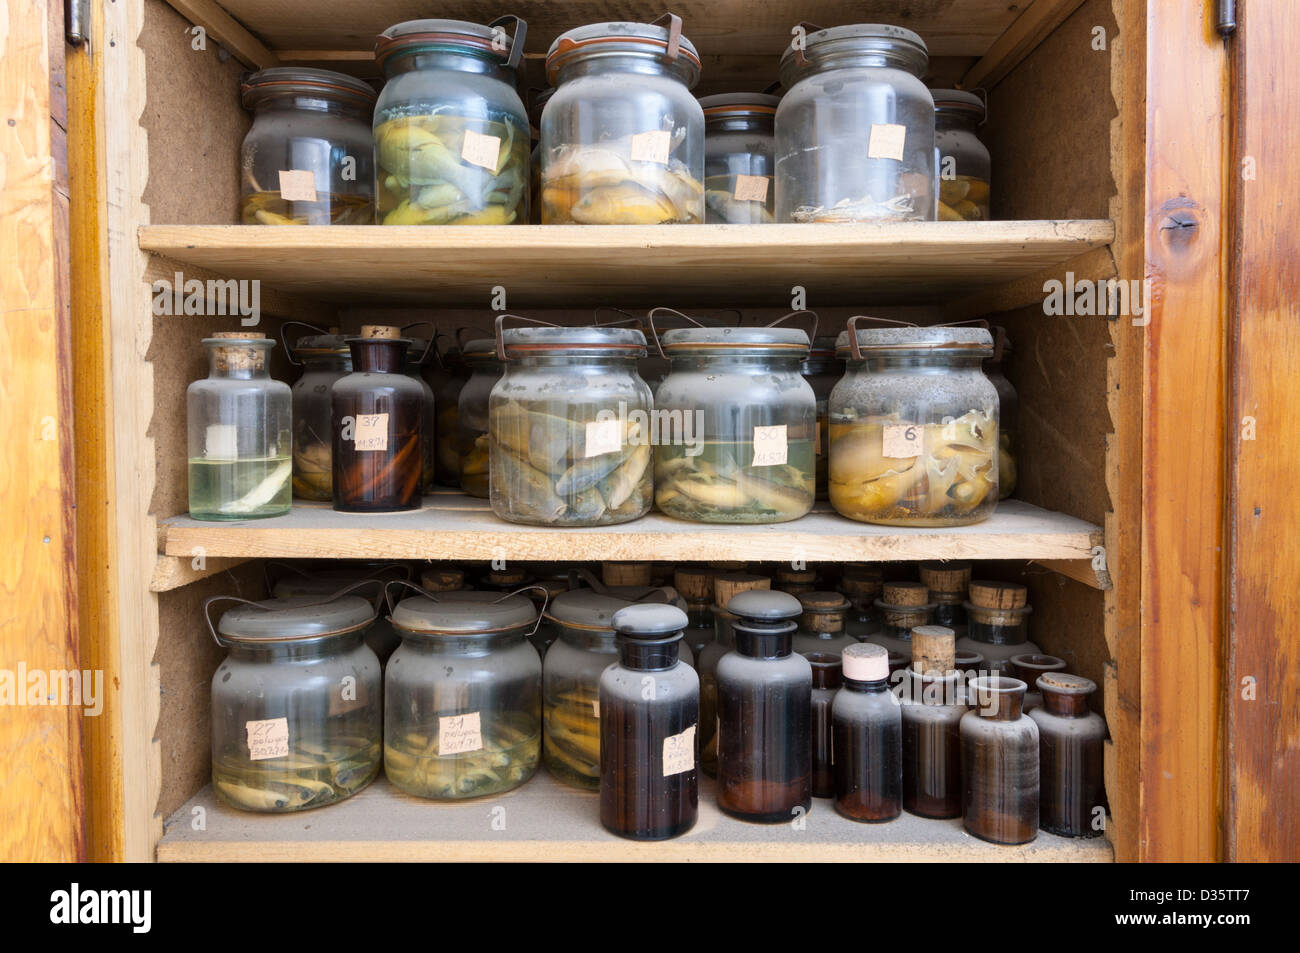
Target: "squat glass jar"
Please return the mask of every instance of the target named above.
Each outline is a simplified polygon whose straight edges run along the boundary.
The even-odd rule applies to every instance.
[[[527,637],[537,623],[536,609],[526,596],[460,590],[408,597],[399,602],[389,616],[403,642],[389,659],[385,677],[385,772],[391,784],[412,795],[441,800],[471,798],[508,791],[527,781],[536,772],[541,746],[540,707],[541,661]]]
[[[543,326],[501,330],[499,355],[507,362],[504,375],[493,388],[490,403],[491,508],[501,519],[536,525],[586,526],[622,523],[643,516],[652,506],[653,484],[650,437],[651,390],[637,374],[637,360],[646,354],[645,339],[640,330],[602,326],[568,327]]]
[[[285,328],[302,322],[286,322],[281,329],[281,339],[290,361],[303,367],[302,374],[292,386],[293,454],[292,489],[295,498],[325,502],[332,501],[332,444],[331,427],[332,413],[331,390],[334,383],[352,371],[351,355],[345,336],[334,331],[312,328],[315,333],[299,338],[291,348],[284,337]]]
[[[551,46],[546,59],[547,79],[556,90],[543,108],[540,129],[542,224],[631,224],[698,223],[704,220],[704,118],[700,105],[689,92],[700,76],[700,59],[692,43],[681,35],[681,20],[671,14],[666,25],[619,22],[591,24],[563,33]]]
[[[259,334],[243,332],[220,332],[202,342],[208,350],[209,376],[190,384],[187,391],[189,513],[195,519],[225,521],[272,517],[288,513],[291,507],[292,400],[289,385],[270,379],[266,366],[268,353],[274,342]]]
[[[333,598],[316,596],[268,599],[258,603],[227,596],[212,597],[204,603],[205,616],[214,603],[231,600],[242,604],[223,613],[212,636],[229,652],[213,676],[211,688],[212,773],[214,790],[221,801],[245,811],[290,812],[323,806],[346,798],[366,787],[379,770],[382,708],[380,663],[362,637],[375,618],[375,607],[357,595],[339,594]]]
[[[850,329],[839,336],[836,350],[848,358],[846,373],[830,397],[830,501],[839,514],[864,522],[903,526],[957,526],[979,522],[991,516],[998,498],[998,394],[980,367],[993,346],[989,331],[972,327],[896,327],[857,330],[851,318]]]
[[[787,91],[776,113],[776,221],[781,222],[845,222],[932,221],[936,218],[935,173],[935,118],[933,97],[920,79],[929,64],[926,45],[917,34],[897,26],[862,23],[809,32],[801,45],[790,44],[781,59],[780,78]]]
[[[984,103],[979,96],[969,92],[935,88],[932,92],[936,113],[936,144],[939,155],[939,195],[938,216],[940,221],[989,221],[991,163],[989,151],[978,138],[977,129],[985,121],[986,111]]]
[[[800,518],[812,508],[815,492],[816,398],[799,369],[809,350],[808,335],[800,329],[779,327],[710,328],[671,329],[660,336],[663,350],[672,362],[672,370],[657,391],[655,405],[660,419],[682,424],[679,433],[660,432],[655,464],[655,502],[662,513],[681,519],[717,523],[776,523]]]
[[[700,98],[705,121],[705,219],[706,223],[737,224],[772,223],[773,213],[775,194],[772,186],[775,112],[780,100],[777,96],[755,93],[729,93]]]
[[[447,19],[412,20],[398,24],[381,33],[375,48],[376,63],[388,79],[375,107],[373,126],[379,221],[385,225],[499,225],[528,222],[530,132],[523,103],[516,90],[517,72],[524,50],[526,23],[510,15],[486,25]],[[503,24],[516,23],[514,38],[506,37]]]
[[[241,223],[248,225],[370,225],[375,221],[374,177],[370,122],[377,95],[368,83],[351,76],[326,70],[292,67],[274,67],[254,73],[241,83],[243,105],[255,115],[241,148]]]

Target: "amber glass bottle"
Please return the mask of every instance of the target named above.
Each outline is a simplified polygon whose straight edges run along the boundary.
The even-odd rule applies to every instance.
[[[332,389],[333,469],[334,509],[351,512],[397,511],[420,508],[423,452],[424,390],[421,383],[404,374],[405,356],[411,340],[402,338],[397,327],[364,326],[361,336],[348,338],[354,371],[335,382]]]
[[[832,738],[831,709],[834,698],[842,683],[842,665],[839,652],[805,654],[812,667],[813,679],[811,725],[812,791],[813,797],[830,798],[835,794],[832,762]]]
[[[902,811],[901,712],[899,700],[889,689],[888,649],[871,643],[858,643],[842,651],[843,686],[835,697],[832,708],[833,762],[835,781],[835,805],[839,813],[856,821],[881,822],[897,818]]]
[[[1089,710],[1088,698],[1097,688],[1090,679],[1058,672],[1040,675],[1037,681],[1044,702],[1029,715],[1039,728],[1041,773],[1040,828],[1049,832],[1068,837],[1094,837],[1103,834],[1104,805],[1103,770],[1103,747],[1106,731],[1105,719]]]
[[[962,718],[960,725],[964,798],[963,822],[968,832],[984,840],[1001,844],[1019,844],[1031,841],[1036,837],[1039,818],[1039,731],[1036,722],[1021,712],[1025,683],[1006,676],[988,676],[974,679],[967,690],[971,709]]]
[[[619,661],[602,672],[599,684],[600,730],[600,815],[602,824],[616,835],[639,840],[662,840],[680,835],[695,825],[698,809],[699,741],[698,737],[699,681],[694,670],[677,658],[687,620],[686,614],[674,605],[631,605],[615,613],[612,622],[617,634]]]
[[[905,810],[922,817],[954,818],[962,815],[960,720],[966,712],[964,681],[955,666],[953,629],[941,626],[925,626],[914,629],[912,634],[913,656],[902,690],[903,800]]]

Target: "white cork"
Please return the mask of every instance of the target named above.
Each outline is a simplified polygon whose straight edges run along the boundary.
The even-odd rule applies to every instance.
[[[859,643],[845,648],[842,653],[842,673],[844,678],[856,681],[867,682],[887,679],[889,675],[888,652],[883,646],[867,643]]]

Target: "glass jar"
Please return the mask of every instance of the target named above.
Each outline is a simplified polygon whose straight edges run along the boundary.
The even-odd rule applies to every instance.
[[[379,221],[385,225],[499,225],[528,222],[529,128],[524,105],[515,88],[525,42],[526,23],[510,15],[484,25],[457,20],[427,19],[402,22],[382,32],[375,46],[376,63],[387,79],[375,108],[373,126]],[[502,25],[512,21],[517,25],[513,39],[507,37]]]
[[[333,329],[329,331],[290,320],[281,326],[281,339],[290,362],[302,367],[302,374],[292,387],[293,452],[292,491],[296,498],[326,502],[332,501],[332,413],[331,390],[333,383],[352,371],[351,357],[345,336]],[[316,333],[299,338],[291,348],[285,338],[285,330],[292,325],[307,327]]]
[[[1096,837],[1104,833],[1105,797],[1103,778],[1103,749],[1107,731],[1104,719],[1088,709],[1088,698],[1097,688],[1090,679],[1058,672],[1040,675],[1037,684],[1044,702],[1029,715],[1038,727],[1040,740],[1040,806],[1039,825],[1042,830],[1065,837]]]
[[[594,790],[600,785],[600,711],[598,691],[601,673],[617,660],[618,650],[612,619],[615,613],[632,604],[664,605],[678,601],[670,588],[604,587],[590,577],[593,588],[575,589],[555,598],[544,618],[553,625],[558,636],[546,652],[543,670],[544,761],[552,776],[569,785]],[[679,657],[688,666],[695,665],[688,646],[679,647]]]
[[[601,326],[573,327],[544,326],[501,330],[500,344],[506,363],[505,374],[492,390],[490,404],[491,462],[490,500],[493,511],[504,520],[537,525],[586,526],[622,523],[643,516],[652,506],[650,390],[637,374],[636,360],[645,354],[645,337],[639,330]]]
[[[259,333],[219,332],[201,342],[208,349],[209,377],[191,383],[187,389],[189,514],[193,519],[225,521],[271,517],[288,513],[291,507],[292,400],[289,385],[270,379],[266,366],[268,352],[275,344]]]
[[[969,92],[935,88],[932,92],[935,108],[935,138],[939,156],[939,195],[938,216],[941,221],[986,221],[990,219],[990,197],[991,163],[989,151],[978,138],[977,129],[986,119],[986,108],[979,96]]]
[[[1001,844],[1022,844],[1033,840],[1037,833],[1039,817],[1039,731],[1035,721],[1021,713],[1021,704],[1026,686],[1020,680],[997,676],[972,679],[967,690],[971,710],[962,716],[959,729],[962,749],[963,825],[969,833],[984,840]]]
[[[812,508],[815,492],[816,399],[798,369],[808,352],[808,336],[802,330],[781,327],[699,328],[672,329],[660,335],[661,347],[672,362],[672,370],[655,395],[656,413],[663,422],[656,452],[655,501],[661,512],[680,519],[719,523],[776,523],[800,518]],[[681,431],[663,434],[679,421]]]
[[[368,83],[349,75],[325,70],[296,67],[275,67],[255,72],[241,83],[243,105],[255,115],[241,146],[241,223],[248,225],[369,225],[375,222],[374,174],[370,122],[377,95]]]
[[[408,579],[411,571],[402,564],[390,563],[371,567],[351,566],[326,569],[315,568],[306,570],[287,564],[281,564],[286,571],[270,588],[271,594],[276,600],[310,596],[319,600],[325,599],[346,588],[369,582],[375,588],[392,579]],[[365,643],[376,656],[382,667],[401,641],[386,618],[378,617],[364,632]]]
[[[890,675],[887,650],[878,645],[858,643],[845,649],[842,655],[843,684],[832,705],[832,723],[836,809],[842,815],[856,821],[877,823],[896,819],[902,812],[902,757],[901,710],[899,700],[890,690]]]
[[[790,44],[781,58],[780,77],[786,92],[776,114],[776,221],[781,222],[867,222],[935,220],[935,118],[933,97],[920,79],[929,64],[926,45],[915,32],[889,25],[857,24],[809,32],[801,45]]]
[[[791,643],[801,606],[796,598],[780,592],[756,590],[739,593],[727,605],[737,618],[733,625],[735,648],[719,660],[716,673],[718,697],[718,805],[724,812],[748,821],[781,822],[806,814],[811,805],[811,665],[803,656],[793,653]]]
[[[463,355],[470,371],[469,378],[459,393],[457,427],[458,431],[459,477],[460,487],[470,496],[486,499],[490,496],[489,402],[492,390],[503,375],[503,364],[497,356],[495,341],[491,339],[475,339],[464,344]]]
[[[798,630],[793,639],[793,650],[808,657],[814,654],[838,654],[849,645],[857,644],[857,640],[845,630],[845,618],[850,602],[838,592],[814,591],[797,595],[802,607]]]
[[[903,807],[911,814],[933,818],[956,818],[962,815],[960,722],[967,710],[964,678],[955,666],[955,641],[952,629],[944,626],[919,627],[914,634],[913,657],[901,686]]]
[[[245,811],[290,812],[327,805],[357,793],[371,782],[379,770],[382,709],[380,663],[362,637],[376,616],[375,607],[359,596],[341,593],[333,598],[308,597],[275,598],[257,602],[220,595],[205,600],[203,613],[215,640],[229,652],[213,676],[211,690],[211,738],[213,787],[220,801]],[[208,611],[219,601],[234,601],[242,604],[223,613],[214,631]]]
[[[838,340],[837,351],[849,357],[847,371],[830,398],[830,501],[843,516],[866,522],[902,526],[961,526],[981,521],[991,516],[998,497],[998,393],[983,373],[979,362],[991,351],[991,336],[985,329],[970,327],[899,327],[856,330],[853,318]]]
[[[430,375],[430,364],[425,364],[425,378],[433,387],[435,412],[435,480],[445,487],[460,488],[459,427],[459,400],[462,390],[470,377],[470,369],[458,344],[438,353],[435,344],[435,355],[438,368]]]
[[[1024,681],[1028,687],[1025,694],[1022,709],[1025,714],[1029,714],[1043,703],[1043,696],[1037,687],[1037,680],[1040,676],[1050,673],[1063,673],[1067,667],[1066,661],[1055,656],[1032,654],[1019,654],[1009,658],[1006,670],[1011,677]]]
[[[802,364],[801,371],[813,391],[816,402],[817,428],[814,448],[816,456],[816,499],[828,500],[829,461],[828,414],[830,394],[843,375],[844,363],[836,354],[834,337],[817,337],[812,343],[808,358]]]
[[[604,670],[599,679],[600,739],[600,819],[605,828],[621,836],[638,840],[662,840],[683,834],[694,826],[698,812],[698,742],[699,690],[697,673],[677,657],[687,616],[678,607],[667,605],[632,605],[619,610],[611,621],[617,633],[618,660]]]
[[[705,222],[720,224],[772,223],[775,195],[772,186],[775,113],[780,97],[758,93],[729,93],[700,98],[705,122]]]
[[[385,679],[385,772],[390,782],[408,794],[440,800],[454,800],[500,793],[519,786],[535,774],[541,748],[540,701],[541,661],[526,637],[538,621],[532,602],[523,595],[454,591],[403,598],[389,615],[403,642],[388,661]]]
[[[1017,443],[1019,398],[1016,390],[1004,373],[1004,365],[1013,349],[1004,329],[995,327],[995,343],[993,356],[985,360],[983,365],[985,373],[998,392],[1000,407],[999,446],[999,499],[1009,498],[1015,490],[1018,470],[1018,448]]]
[[[704,220],[704,118],[699,104],[689,92],[699,78],[700,61],[694,46],[681,35],[681,20],[671,14],[667,25],[619,22],[591,24],[563,33],[551,46],[546,59],[547,79],[556,90],[544,107],[540,126],[542,224],[631,224],[698,223]]]
[[[335,382],[332,389],[333,472],[334,509],[347,512],[397,511],[419,509],[422,501],[421,488],[423,455],[424,387],[403,372],[409,342],[396,327],[364,325],[360,336],[347,338],[355,371]]]
[[[833,700],[842,683],[842,662],[839,652],[833,654],[813,653],[805,655],[812,667],[811,756],[811,792],[813,797],[826,798],[834,797],[835,792],[832,753],[832,732],[831,711]]]
[[[432,387],[424,377],[424,367],[430,360],[432,340],[412,336],[406,352],[403,368],[404,373],[420,384],[422,393],[422,443],[421,486],[422,492],[431,492],[436,483],[436,400]],[[404,334],[409,325],[401,329]]]

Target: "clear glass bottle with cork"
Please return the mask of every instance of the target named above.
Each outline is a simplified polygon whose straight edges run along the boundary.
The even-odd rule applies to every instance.
[[[1040,730],[1040,798],[1039,827],[1051,833],[1068,837],[1096,837],[1104,832],[1105,794],[1103,780],[1103,748],[1107,731],[1104,719],[1089,709],[1088,700],[1097,687],[1091,680],[1061,672],[1050,672],[1039,676],[1037,684],[1044,702],[1029,715]]]
[[[734,567],[724,567],[725,571],[717,572],[711,581],[713,595],[711,611],[714,625],[714,640],[706,645],[698,659],[697,668],[701,681],[701,761],[703,770],[711,777],[717,775],[717,692],[716,671],[719,660],[735,647],[732,625],[735,618],[726,608],[733,597],[744,591],[770,590],[771,579],[765,576],[742,572]]]
[[[891,581],[883,584],[881,597],[876,600],[875,606],[882,619],[881,631],[865,640],[910,658],[912,653],[910,638],[913,628],[930,624],[935,605],[926,586],[920,583]]]
[[[841,655],[843,683],[832,704],[833,765],[835,781],[835,805],[839,813],[855,821],[884,822],[898,817],[902,810],[902,726],[900,701],[890,690],[888,652],[884,647],[869,643],[858,643],[846,648]]]
[[[919,565],[919,579],[928,589],[935,604],[932,623],[951,628],[959,635],[964,631],[966,620],[964,605],[967,596],[972,568],[969,562],[948,562],[938,563],[930,562]]]
[[[990,671],[1000,673],[1009,672],[1009,660],[1014,656],[1024,654],[1041,654],[1038,646],[1028,640],[1027,620],[1033,609],[1027,603],[1027,588],[1021,584],[979,580],[971,582],[969,588],[970,598],[964,605],[968,619],[966,635],[958,641],[958,649],[978,652],[985,657]]]
[[[189,513],[194,519],[228,521],[278,516],[290,512],[291,502],[292,395],[288,385],[268,377],[267,356],[274,343],[258,332],[219,332],[202,341],[209,354],[209,377],[191,383],[187,391]]]
[[[950,628],[935,625],[915,627],[912,634],[912,660],[901,695],[903,806],[909,813],[928,818],[954,818],[962,815],[960,722],[967,710],[964,681],[955,664],[955,636]]]
[[[1055,672],[1064,672],[1068,666],[1065,660],[1054,656],[1025,653],[1011,657],[1008,663],[1008,673],[1013,677],[1024,681],[1028,687],[1026,691],[1022,709],[1027,715],[1043,703],[1043,694],[1037,687],[1037,679],[1042,675]]]
[[[403,373],[410,340],[402,337],[399,327],[366,325],[359,336],[348,338],[354,372],[336,381],[332,388],[333,476],[334,509],[349,512],[375,512],[411,510],[420,508],[423,469],[424,391],[422,384]]]
[[[718,713],[718,805],[724,812],[751,822],[787,822],[811,807],[811,707],[812,673],[808,660],[792,651],[791,643],[801,606],[796,599],[784,593],[755,590],[738,593],[726,606],[736,618],[732,626],[736,646],[719,661],[717,671]]]
[[[698,678],[693,669],[678,658],[687,616],[675,605],[630,605],[615,613],[612,622],[617,635],[618,661],[604,670],[599,680],[600,732],[600,816],[603,826],[617,835],[638,840],[661,840],[681,835],[695,826],[698,810],[698,725],[699,709]]]
[[[966,689],[971,709],[961,718],[960,731],[962,751],[963,825],[972,835],[993,843],[1014,845],[1030,842],[1036,837],[1039,820],[1039,730],[1034,720],[1023,714],[1021,707],[1026,686],[1022,681],[1005,676],[992,675],[974,679]]]
[[[807,656],[816,653],[838,654],[849,645],[857,644],[857,640],[845,631],[845,617],[850,602],[838,592],[810,591],[797,596],[803,609],[799,622],[799,628],[793,640],[794,651]]]

